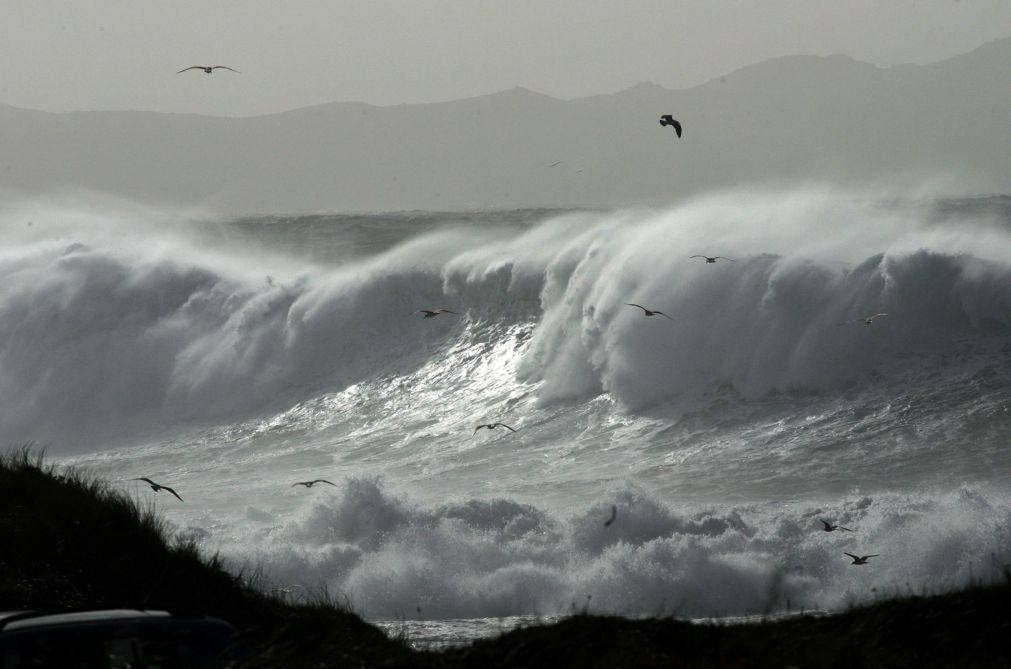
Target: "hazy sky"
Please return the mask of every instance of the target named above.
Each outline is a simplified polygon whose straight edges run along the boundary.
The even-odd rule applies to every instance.
[[[49,110],[135,109],[232,115],[260,114],[337,100],[357,100],[379,104],[433,101],[478,95],[519,85],[562,98],[614,91],[648,80],[672,88],[688,86],[771,57],[790,54],[844,54],[876,64],[926,63],[969,51],[985,42],[1011,35],[1011,0],[396,0],[0,0],[0,103]],[[209,76],[197,71],[176,75],[176,69],[201,63],[231,65],[243,74],[221,71]]]

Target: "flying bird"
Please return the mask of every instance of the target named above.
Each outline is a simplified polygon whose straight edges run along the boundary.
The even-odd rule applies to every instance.
[[[689,258],[704,258],[707,264],[711,264],[715,263],[720,259],[727,260],[735,263],[735,260],[725,257],[719,256],[711,257],[703,255],[693,255]]]
[[[868,317],[859,318],[848,321],[843,322],[838,324],[840,326],[845,325],[850,323],[861,322],[867,325],[871,325],[875,319],[883,316],[887,316],[887,313],[879,313]]]
[[[475,435],[479,429],[485,428],[491,430],[495,429],[498,427],[504,427],[512,432],[516,432],[516,430],[508,425],[498,422],[494,423],[477,425],[474,431]]]
[[[213,70],[218,69],[224,69],[239,73],[239,71],[227,66],[215,65],[217,66],[202,66],[196,65],[184,69],[177,72],[177,74],[187,71],[197,69],[202,71],[207,74],[211,74]]]
[[[846,531],[853,532],[854,530],[844,527],[840,525],[836,525],[832,524],[827,521],[819,519],[824,526],[823,531],[826,532],[831,532],[837,530],[837,529]]]
[[[670,320],[674,320],[671,317],[661,311],[657,310],[651,310],[644,307],[640,305],[632,303],[626,303],[627,306],[631,306],[641,308],[644,312],[644,316],[648,317],[655,315],[661,315]]]
[[[659,121],[661,126],[671,126],[679,139],[682,135],[682,127],[679,121],[675,120],[671,115],[662,115]]]
[[[136,480],[143,481],[149,484],[152,490],[157,493],[162,490],[168,491],[170,493],[182,502],[182,498],[177,494],[175,490],[169,487],[158,484],[147,478],[142,477],[140,478],[134,478],[130,480]]]
[[[294,483],[291,487],[301,486],[305,486],[307,488],[311,488],[314,484],[319,483],[325,483],[335,487],[339,487],[337,485],[327,480],[321,479],[314,480]]]
[[[604,524],[605,527],[609,527],[616,519],[617,515],[617,509],[616,505],[612,505],[611,510],[611,516]]]
[[[419,313],[424,314],[424,318],[432,318],[444,313],[459,315],[457,312],[454,312],[447,309],[439,309],[434,311],[422,309],[420,309],[409,315],[413,315]]]
[[[876,554],[859,556],[844,552],[844,554],[854,559],[853,560],[852,565],[861,565],[868,564],[868,558],[879,556]]]
[[[554,167],[561,164],[564,161],[556,161],[548,166],[549,168]]]

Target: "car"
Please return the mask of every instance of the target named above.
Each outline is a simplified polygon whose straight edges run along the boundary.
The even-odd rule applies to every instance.
[[[23,669],[40,667],[66,669],[215,669],[226,666],[234,649],[236,631],[229,623],[216,618],[176,616],[166,611],[123,609],[104,610],[28,610],[0,612],[0,669]]]

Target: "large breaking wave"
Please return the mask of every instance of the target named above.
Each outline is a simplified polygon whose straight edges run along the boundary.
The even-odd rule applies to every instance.
[[[964,203],[889,200],[810,190],[721,193],[662,210],[439,217],[321,217],[249,224],[190,223],[144,212],[101,214],[8,209],[0,235],[0,439],[42,442],[115,481],[146,475],[185,491],[186,504],[163,506],[173,522],[240,563],[264,564],[272,581],[294,593],[322,584],[350,596],[359,612],[377,618],[488,616],[560,612],[574,607],[623,613],[742,614],[793,607],[834,607],[899,588],[944,588],[989,575],[1008,561],[1011,406],[1011,214],[1006,198]],[[820,533],[817,517],[857,525],[858,533]],[[869,568],[850,567],[841,552],[882,553]],[[502,419],[520,431],[473,434],[476,423]],[[291,482],[324,476],[340,489],[291,489]],[[428,319],[409,313],[441,306],[463,314]],[[663,310],[674,319],[644,318],[628,301]],[[687,257],[701,252],[735,260],[709,266]],[[840,323],[883,311],[874,324]],[[618,522],[604,529],[611,503],[619,507]]]
[[[907,370],[928,355],[950,362],[976,353],[1006,364],[1011,300],[1011,238],[1006,222],[938,213],[923,206],[872,201],[814,191],[781,194],[726,194],[690,202],[667,211],[567,215],[520,229],[493,225],[449,228],[421,235],[371,257],[307,265],[291,257],[203,243],[193,227],[104,218],[84,221],[53,213],[27,228],[9,214],[0,266],[0,434],[6,441],[33,440],[86,449],[154,434],[186,424],[208,425],[255,417],[366,380],[409,374],[461,343],[489,347],[525,327],[515,381],[535,386],[540,403],[584,399],[605,392],[627,410],[638,411],[724,387],[751,399],[776,391],[811,391]],[[444,306],[466,314],[416,323],[406,316],[415,309]],[[675,322],[646,320],[625,302],[642,303],[671,313]],[[738,261],[713,266],[687,260],[694,253],[720,253]],[[871,328],[837,323],[876,312],[890,313]]]

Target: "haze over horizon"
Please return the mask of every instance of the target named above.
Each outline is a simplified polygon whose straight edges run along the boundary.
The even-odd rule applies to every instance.
[[[359,101],[382,106],[463,99],[521,86],[562,100],[612,93],[648,80],[668,89],[685,89],[768,59],[788,55],[842,55],[879,66],[932,63],[971,51],[985,43],[1011,36],[1011,15],[1004,1],[960,3],[936,1],[899,5],[874,2],[840,3],[778,0],[757,4],[640,1],[620,4],[566,0],[552,3],[514,2],[501,5],[444,0],[421,3],[371,2],[301,2],[296,10],[266,2],[151,2],[140,5],[112,0],[5,3],[0,7],[0,55],[8,66],[0,83],[0,103],[45,111],[133,110],[244,116],[268,114],[337,101]],[[177,76],[176,70],[203,62],[235,66],[243,74],[191,72]]]
[[[1011,38],[933,64],[880,68],[843,57],[789,57],[770,60],[689,89],[671,90],[655,85],[638,85],[615,94],[565,101],[517,88],[487,96],[423,105],[376,107],[358,103],[330,103],[272,115],[244,119],[120,111],[55,114],[0,106],[0,190],[9,202],[41,196],[51,202],[74,202],[86,191],[155,204],[192,207],[225,215],[416,210],[451,210],[662,205],[691,194],[731,187],[819,182],[842,187],[931,191],[953,195],[1010,192],[1011,152],[1005,129],[1011,126],[1011,90],[1006,86]],[[686,130],[680,140],[658,124],[659,114],[675,112]],[[190,74],[209,80],[231,75]]]

